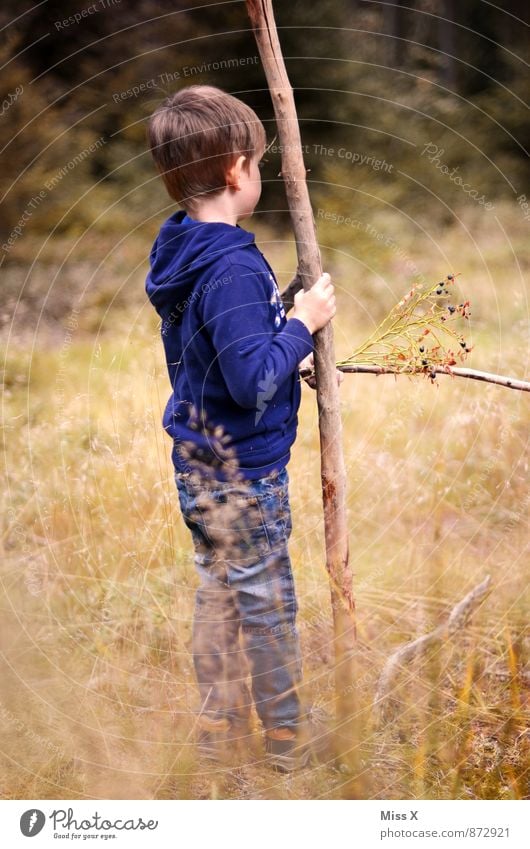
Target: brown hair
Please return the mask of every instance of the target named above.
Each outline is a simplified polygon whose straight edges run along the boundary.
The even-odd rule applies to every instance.
[[[216,195],[225,189],[228,171],[240,155],[251,156],[265,147],[266,139],[264,127],[254,111],[240,100],[215,87],[202,85],[195,85],[182,89],[170,96],[158,107],[149,120],[148,129],[148,139],[153,157],[170,196],[184,207],[192,207],[196,198],[205,194]]]

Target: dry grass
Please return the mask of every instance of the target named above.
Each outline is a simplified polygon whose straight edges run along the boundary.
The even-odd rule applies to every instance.
[[[287,779],[269,772],[257,762],[218,772],[206,771],[193,752],[193,712],[196,702],[189,643],[194,577],[188,534],[179,517],[167,440],[159,424],[169,387],[152,309],[140,300],[101,316],[95,333],[93,300],[89,324],[67,335],[66,324],[53,347],[26,331],[5,341],[4,458],[7,479],[2,492],[1,761],[1,798],[366,798],[519,798],[527,796],[530,743],[528,735],[528,397],[504,389],[442,378],[434,387],[424,378],[348,376],[341,390],[349,489],[348,500],[358,616],[357,737],[350,741],[358,767],[353,777],[325,765]],[[473,306],[474,349],[469,365],[525,375],[528,287],[523,275],[530,258],[521,246],[517,264],[508,247],[489,232],[475,233],[482,251],[462,250],[457,233],[448,231],[439,241],[451,261],[430,256],[428,244],[415,245],[414,259],[434,277],[460,270]],[[304,390],[299,436],[289,468],[294,528],[291,550],[298,591],[307,694],[333,712],[333,643],[323,551],[316,409],[310,389]],[[408,289],[409,279],[394,256],[373,256],[369,269],[356,258],[325,251],[326,264],[345,285],[336,326],[338,356],[346,356],[380,317],[381,305]],[[464,632],[403,671],[393,697],[399,706],[395,719],[381,730],[372,723],[371,704],[383,662],[397,645],[436,626],[457,600],[490,573],[494,589]],[[291,265],[285,246],[264,238],[262,246],[282,273]],[[518,220],[513,216],[513,241],[519,238]]]

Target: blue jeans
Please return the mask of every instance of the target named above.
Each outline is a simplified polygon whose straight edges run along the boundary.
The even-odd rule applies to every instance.
[[[200,581],[196,596],[192,641],[194,665],[201,699],[201,712],[213,719],[229,719],[232,724],[247,723],[252,700],[245,681],[250,668],[254,704],[265,729],[297,725],[300,720],[300,703],[297,691],[302,675],[299,639],[295,623],[297,604],[287,544],[292,529],[288,492],[288,477],[286,469],[255,481],[229,482],[195,480],[189,475],[177,474],[175,478],[183,517],[192,534],[195,551],[195,562]]]

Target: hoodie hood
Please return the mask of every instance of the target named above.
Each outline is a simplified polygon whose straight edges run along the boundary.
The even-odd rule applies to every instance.
[[[203,273],[208,266],[212,266],[228,252],[241,249],[254,244],[254,235],[239,227],[219,222],[199,222],[192,219],[183,211],[178,211],[165,221],[150,253],[150,270],[146,282],[146,291],[151,302],[161,316],[168,310],[173,310],[176,304],[186,300],[189,296],[198,278],[198,272]]]

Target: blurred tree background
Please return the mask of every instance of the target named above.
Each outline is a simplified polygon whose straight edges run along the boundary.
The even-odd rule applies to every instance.
[[[145,121],[165,94],[190,83],[215,84],[246,100],[265,122],[270,140],[275,138],[271,104],[242,1],[209,5],[188,0],[75,0],[50,0],[44,3],[7,1],[0,11],[2,75],[0,214],[3,270],[10,269],[8,290],[23,304],[44,285],[51,269],[64,268],[65,254],[81,263],[116,259],[116,243],[127,240],[132,266],[141,262],[161,220],[172,210],[146,150]],[[432,233],[458,220],[465,205],[489,216],[485,203],[512,202],[525,191],[529,177],[530,114],[526,104],[529,6],[524,2],[505,0],[501,7],[478,0],[415,0],[391,2],[322,0],[317,4],[295,1],[275,4],[284,53],[297,100],[314,207],[322,211],[318,230],[327,246],[353,248],[362,257],[373,251],[373,240],[357,230],[340,228],[322,218],[324,211],[381,223],[398,210],[402,222],[420,220]],[[264,193],[257,222],[283,234],[288,224],[281,178],[279,152],[272,148],[264,174]],[[24,269],[37,258],[39,271],[51,264],[46,274],[19,291]],[[441,169],[443,165],[474,190],[475,201]],[[77,266],[77,284],[71,276],[63,290],[86,284],[86,268]],[[64,306],[56,289],[52,304],[44,305],[44,312],[60,313]],[[4,302],[3,321],[13,315]]]

